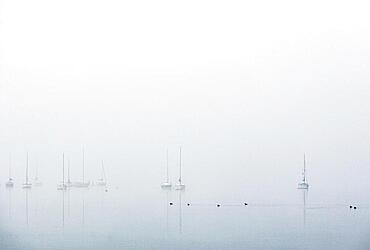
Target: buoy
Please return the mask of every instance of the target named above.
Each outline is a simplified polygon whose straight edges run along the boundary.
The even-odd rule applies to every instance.
[[[249,204],[245,203],[243,204],[246,206]]]
[[[351,210],[352,206],[352,205],[349,206]]]
[[[355,206],[352,208],[357,209],[357,207]]]
[[[217,207],[220,207],[220,204],[217,204]]]
[[[190,203],[187,203],[187,206],[190,206]]]
[[[108,192],[107,188],[106,190],[105,188],[105,192]]]
[[[172,206],[174,204],[171,202],[168,204]]]

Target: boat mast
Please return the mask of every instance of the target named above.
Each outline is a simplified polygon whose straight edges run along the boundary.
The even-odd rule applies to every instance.
[[[11,153],[9,153],[9,180],[11,180],[11,163],[12,165],[11,158]]]
[[[166,183],[169,183],[169,171],[168,156],[168,148],[166,151],[166,171],[167,175],[166,179]]]
[[[36,174],[35,179],[37,182],[38,178],[38,159],[36,162]]]
[[[101,161],[102,167],[102,180],[106,181],[106,177],[105,172],[103,160]]]
[[[306,164],[305,153],[304,156],[304,161],[303,176],[303,183],[306,183]]]
[[[72,182],[70,180],[70,161],[68,158],[68,183]]]
[[[179,184],[181,184],[181,166],[182,168],[181,163],[182,162],[181,155],[181,146],[179,149]]]
[[[28,157],[28,153],[27,151],[26,164],[26,184],[28,184],[28,169],[29,165],[28,167],[29,163]]]
[[[64,170],[64,154],[63,152],[63,156],[62,171],[63,171],[62,176],[62,182],[64,188],[65,183],[64,179],[65,181]]]
[[[85,152],[84,151],[84,146],[82,149],[82,183],[84,183],[84,167],[85,163],[84,160],[84,156]]]

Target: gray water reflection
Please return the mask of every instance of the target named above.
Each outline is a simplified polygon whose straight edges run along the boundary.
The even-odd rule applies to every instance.
[[[29,196],[28,198],[30,190],[28,189],[24,189],[25,197],[25,210],[26,224],[28,227],[29,223]]]
[[[65,190],[61,190],[61,195],[62,199],[61,206],[62,207],[61,212],[62,210],[61,216],[62,220],[61,220],[62,222],[62,226],[64,230],[65,222],[65,195],[67,191]]]
[[[308,193],[316,195],[315,190],[292,190],[290,199],[284,198],[285,202],[248,201],[248,206],[244,205],[244,195],[231,200],[219,199],[220,207],[216,207],[216,202],[196,192],[189,187],[186,191],[164,190],[157,188],[148,188],[147,193],[136,193],[126,188],[113,188],[105,192],[104,188],[92,187],[85,189],[70,189],[61,192],[45,185],[36,189],[26,190],[17,188],[0,190],[0,234],[1,240],[0,249],[8,249],[12,247],[19,249],[221,249],[365,249],[369,246],[368,233],[370,222],[370,207],[361,206],[356,210],[351,209],[344,203],[311,203],[308,198]]]
[[[12,215],[12,196],[13,188],[7,188],[8,194],[8,217],[11,221]]]
[[[306,223],[306,202],[308,198],[308,189],[303,189],[301,190],[302,194],[303,206],[302,205],[303,209],[303,224],[305,227]]]

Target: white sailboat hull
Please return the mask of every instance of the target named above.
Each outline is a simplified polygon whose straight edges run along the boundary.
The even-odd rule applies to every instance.
[[[307,183],[299,183],[297,188],[300,189],[308,189],[309,188],[309,184]]]
[[[21,186],[23,187],[21,188],[28,189],[32,188],[32,184],[30,183],[25,183]]]
[[[171,188],[172,186],[172,184],[168,182],[165,182],[161,184],[161,187],[164,188]]]
[[[185,188],[185,184],[181,184],[179,183],[175,185],[175,190],[184,190]]]

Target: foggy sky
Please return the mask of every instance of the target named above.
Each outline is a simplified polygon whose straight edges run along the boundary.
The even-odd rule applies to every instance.
[[[160,184],[164,177],[166,148],[170,153],[170,172],[172,183],[177,179],[178,147],[182,145],[184,154],[184,183],[197,187],[219,185],[231,185],[240,190],[248,186],[272,185],[277,184],[293,188],[300,179],[303,153],[307,153],[309,181],[312,187],[356,191],[370,188],[370,1],[364,1],[92,1],[0,0],[0,166],[1,186],[7,180],[8,154],[12,153],[15,180],[19,185],[23,182],[26,152],[30,151],[30,174],[34,176],[35,166],[39,164],[39,174],[43,181],[53,184],[60,180],[61,155],[63,151],[71,161],[73,178],[80,178],[81,148],[86,147],[86,178],[93,180],[99,178],[101,158],[105,160],[109,180],[116,183],[129,182],[134,178]]]

